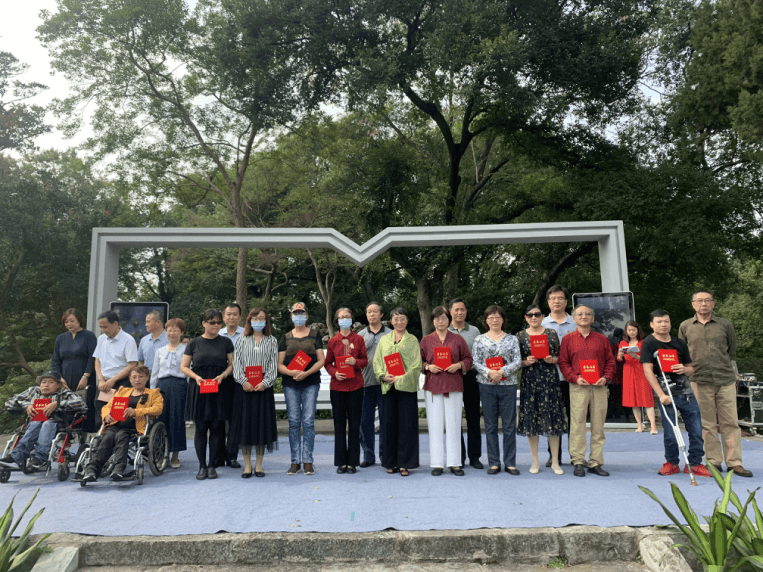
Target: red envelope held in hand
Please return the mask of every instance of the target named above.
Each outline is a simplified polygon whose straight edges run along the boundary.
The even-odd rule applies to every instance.
[[[43,409],[52,402],[50,398],[44,398],[42,399],[35,399],[33,403],[33,407],[36,411],[36,415],[32,419],[32,421],[36,421],[43,422],[47,421],[49,418],[43,414]]]
[[[248,382],[253,386],[259,385],[263,380],[263,366],[249,366],[245,368],[245,374]]]
[[[594,384],[598,382],[601,377],[599,371],[597,360],[580,360],[579,364],[580,366],[580,375],[588,384]]]
[[[355,377],[355,372],[353,366],[347,365],[347,361],[351,356],[337,356],[336,359],[337,373],[341,373],[345,375],[345,379],[350,379]]]
[[[452,365],[451,353],[449,347],[438,347],[434,349],[434,365],[444,370]]]
[[[126,419],[124,414],[129,404],[129,397],[126,396],[112,397],[111,404],[110,416],[116,421],[125,421]]]
[[[537,359],[543,359],[550,355],[549,349],[548,338],[546,335],[530,335],[531,355]]]
[[[310,362],[310,358],[304,351],[300,350],[294,357],[287,367],[287,369],[291,370],[304,371],[309,363]]]
[[[207,379],[201,382],[200,389],[200,394],[218,393],[218,382],[214,379]]]
[[[671,350],[659,349],[658,352],[658,357],[660,365],[660,369],[665,373],[671,373],[673,365],[679,365],[678,354],[678,350]]]
[[[490,369],[496,371],[500,371],[504,367],[505,363],[503,357],[499,356],[486,359],[486,366]],[[502,377],[501,382],[509,378],[506,377]]]
[[[384,357],[385,362],[388,374],[396,377],[400,376],[405,375],[405,371],[401,356],[399,352],[394,353]]]

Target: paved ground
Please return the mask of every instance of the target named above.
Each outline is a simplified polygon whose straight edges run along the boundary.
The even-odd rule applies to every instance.
[[[508,566],[489,564],[440,563],[391,565],[383,564],[346,564],[318,565],[300,565],[288,564],[288,572],[548,572],[562,568],[567,572],[645,572],[649,570],[644,564],[630,562],[609,562],[578,565],[567,567],[560,565],[549,566],[529,565]],[[133,566],[118,567],[108,566],[109,572],[269,572],[278,567],[283,569],[284,563],[271,566],[226,565],[222,566],[198,566],[178,565],[155,567]],[[78,568],[78,571],[102,572],[106,567],[87,567]]]

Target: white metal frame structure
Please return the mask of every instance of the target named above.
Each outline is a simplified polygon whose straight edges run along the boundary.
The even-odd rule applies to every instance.
[[[119,253],[120,248],[148,248],[152,247],[187,248],[331,248],[359,266],[363,266],[392,247],[447,246],[481,244],[578,242],[598,241],[602,291],[616,292],[629,290],[628,274],[622,221],[593,221],[585,222],[419,227],[389,227],[360,246],[332,228],[99,228],[93,228],[87,316],[87,328],[97,333],[97,316],[109,307],[109,302],[117,300]]]

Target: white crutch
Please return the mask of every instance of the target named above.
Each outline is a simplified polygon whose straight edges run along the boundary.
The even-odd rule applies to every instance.
[[[660,368],[662,376],[668,395],[671,400],[671,405],[674,411],[675,423],[670,419],[666,409],[665,412],[666,416],[675,436],[679,450],[683,453],[686,465],[688,467],[692,486],[698,486],[689,461],[685,443],[678,422],[678,413],[669,384],[669,381],[665,373],[662,369],[662,364],[660,364]],[[665,409],[665,405],[663,403],[663,408]]]

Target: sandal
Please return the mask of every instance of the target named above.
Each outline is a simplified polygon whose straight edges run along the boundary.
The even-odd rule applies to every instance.
[[[399,469],[397,468],[388,468],[387,471],[388,474],[392,474],[397,473]]]
[[[404,468],[402,468],[398,471],[400,472],[401,476],[406,477],[410,474],[408,470]]]

